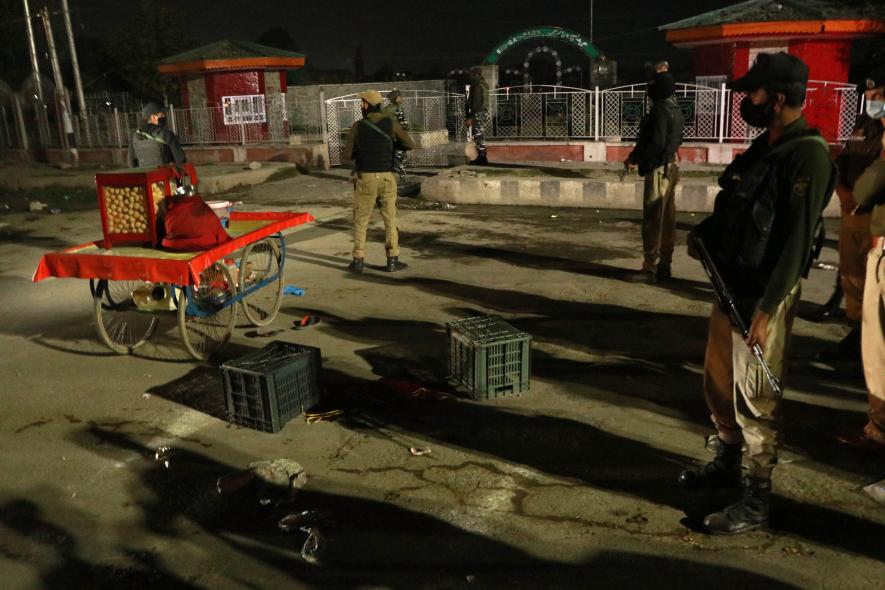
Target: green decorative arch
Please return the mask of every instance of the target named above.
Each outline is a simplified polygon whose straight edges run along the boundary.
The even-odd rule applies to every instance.
[[[484,61],[485,64],[496,64],[502,55],[517,45],[536,39],[550,39],[569,44],[581,50],[590,58],[604,57],[600,50],[592,43],[580,34],[570,30],[558,27],[537,27],[515,33],[499,44],[487,55]]]

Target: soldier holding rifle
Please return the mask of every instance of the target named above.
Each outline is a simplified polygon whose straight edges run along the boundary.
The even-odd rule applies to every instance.
[[[802,114],[809,68],[793,55],[761,53],[747,75],[731,83],[731,89],[748,93],[741,105],[741,116],[749,125],[767,130],[723,172],[713,215],[697,226],[689,238],[689,251],[696,259],[702,251],[707,254],[705,265],[714,267],[721,279],[716,292],[721,302],[733,301],[731,309],[712,308],[705,361],[704,392],[719,437],[714,460],[702,467],[683,471],[678,479],[685,487],[701,490],[726,487],[743,487],[741,500],[704,518],[704,525],[713,534],[735,534],[767,525],[772,469],[776,463],[781,434],[782,391],[779,382],[785,372],[791,330],[799,298],[801,277],[808,271],[822,211],[835,187],[835,169],[829,158],[827,143],[816,130],[809,128]]]

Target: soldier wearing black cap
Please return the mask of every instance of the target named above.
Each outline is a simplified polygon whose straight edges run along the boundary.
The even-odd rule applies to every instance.
[[[719,439],[714,460],[700,468],[684,470],[679,478],[681,484],[694,490],[742,486],[743,499],[703,519],[707,529],[714,534],[734,534],[764,526],[768,521],[772,469],[776,463],[781,434],[781,399],[767,380],[750,347],[759,344],[764,357],[777,379],[784,375],[792,325],[800,295],[800,281],[809,266],[821,214],[835,187],[835,169],[829,157],[828,145],[816,130],[809,128],[802,114],[808,76],[808,67],[793,55],[761,53],[747,75],[730,84],[733,90],[747,93],[740,106],[741,117],[750,125],[766,131],[726,168],[719,181],[722,188],[715,202],[714,213],[695,228],[689,238],[690,255],[696,238],[702,239],[734,296],[750,334],[745,338],[732,325],[726,312],[714,305],[711,316],[705,361],[704,392]]]
[[[624,163],[627,168],[638,168],[639,174],[644,177],[642,235],[644,258],[642,269],[627,278],[631,281],[651,283],[670,278],[673,251],[675,246],[675,190],[679,180],[679,169],[675,162],[677,151],[682,142],[684,123],[684,117],[674,98],[676,81],[666,69],[659,69],[654,75],[648,86],[648,94],[653,103],[652,110],[642,118],[636,145]]]
[[[409,126],[403,107],[403,96],[399,90],[395,89],[388,93],[387,97],[389,104],[381,111],[394,119],[398,122],[404,131],[408,132]],[[397,148],[394,152],[394,165],[393,172],[399,176],[400,180],[404,179],[406,172],[406,152]]]
[[[851,331],[834,349],[822,351],[818,358],[825,361],[860,361],[860,329],[866,260],[871,244],[869,211],[859,210],[853,194],[854,185],[863,172],[879,157],[882,150],[883,126],[881,121],[864,113],[858,119],[851,137],[845,144],[843,150],[836,161],[839,177],[836,191],[840,201],[841,213],[839,236],[839,277],[841,289],[845,300],[845,315],[852,327]],[[885,86],[885,70],[871,74],[860,86],[868,102],[873,99],[877,88]],[[820,310],[820,320],[831,314],[838,308],[838,298],[835,298],[833,307]]]
[[[187,159],[178,137],[167,125],[168,120],[166,116],[165,109],[156,103],[152,102],[144,106],[142,110],[143,123],[138,129],[136,133],[138,137],[153,141],[161,146],[163,164],[175,164],[181,173]]]
[[[853,212],[854,216],[863,215],[867,220],[871,247],[867,255],[863,293],[861,336],[861,346],[863,365],[869,399],[868,420],[864,427],[853,433],[845,433],[839,437],[839,441],[867,451],[885,452],[885,139],[881,139],[878,155],[856,180],[852,196],[857,206]],[[885,124],[885,70],[880,70],[869,77],[865,82],[866,114],[872,119]]]

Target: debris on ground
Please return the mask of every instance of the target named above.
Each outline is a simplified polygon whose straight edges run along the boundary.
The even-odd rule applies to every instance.
[[[285,329],[279,328],[272,328],[265,326],[257,329],[246,332],[245,336],[250,338],[265,337],[269,337],[277,335],[285,332]]]
[[[332,421],[344,414],[344,411],[339,409],[332,410],[319,412],[304,412],[305,421],[310,424],[323,421]]]
[[[313,564],[319,563],[320,559],[320,554],[324,547],[325,541],[318,528],[314,527],[301,527],[302,532],[307,532],[308,536],[302,548],[301,553],[302,558],[307,562]]]
[[[875,501],[881,504],[885,505],[885,479],[868,485],[862,488],[865,493]]]
[[[149,393],[143,393],[142,396],[145,399],[151,399],[152,395]]]
[[[37,212],[42,211],[49,206],[48,205],[39,201],[34,200],[29,202],[28,207],[29,212]]]
[[[309,314],[307,314],[300,319],[294,321],[294,329],[298,330],[307,328],[316,324],[320,322],[320,318]]]
[[[467,582],[468,583],[472,583],[476,580],[476,576],[474,575],[467,575],[465,578]]]
[[[428,448],[422,448],[410,447],[410,453],[414,456],[420,456],[427,455],[432,453],[432,449]]]
[[[51,214],[59,214],[63,211],[61,209],[57,208],[51,208],[50,211]]]
[[[281,519],[278,523],[278,527],[282,530],[288,532],[305,527],[316,526],[326,520],[326,516],[321,512],[314,510],[305,510],[301,512],[289,514]]]
[[[248,164],[248,169],[253,170],[257,170],[261,168],[262,167],[262,163],[257,161],[253,161]]]
[[[305,293],[304,289],[297,287],[293,285],[286,285],[283,289],[283,295],[303,296]]]
[[[275,460],[253,462],[248,464],[246,469],[220,477],[216,483],[216,488],[219,494],[224,495],[232,494],[253,485],[260,501],[263,505],[269,504],[268,498],[272,495],[282,493],[290,495],[305,486],[307,482],[307,476],[302,466],[293,460],[285,459],[273,459]]]
[[[173,451],[172,447],[166,446],[160,446],[155,452],[155,461],[162,463],[168,469],[170,466],[171,460],[171,456]]]

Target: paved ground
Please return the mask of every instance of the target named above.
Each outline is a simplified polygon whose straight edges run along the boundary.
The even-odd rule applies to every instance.
[[[244,588],[294,587],[427,588],[881,588],[885,575],[885,510],[864,495],[859,487],[884,476],[882,461],[843,450],[828,436],[833,427],[862,424],[865,392],[857,376],[814,364],[813,356],[846,333],[844,325],[797,322],[793,375],[787,395],[784,464],[777,469],[772,529],[735,538],[712,538],[697,531],[698,519],[730,497],[703,498],[677,489],[673,477],[683,466],[708,459],[702,439],[710,430],[700,394],[703,346],[711,296],[699,265],[678,249],[672,285],[639,287],[620,280],[640,263],[637,212],[526,208],[460,207],[450,211],[404,198],[400,218],[407,271],[392,275],[372,270],[358,278],[341,271],[349,259],[348,184],[332,174],[270,182],[232,195],[253,208],[310,210],[320,221],[289,236],[286,282],[306,289],[305,297],[287,297],[275,326],[285,327],[306,313],[319,315],[322,323],[303,331],[287,330],[280,338],[322,348],[329,407],[347,411],[340,421],[309,424],[297,418],[275,435],[233,427],[224,422],[222,387],[216,365],[187,361],[171,322],[135,356],[119,357],[104,351],[93,331],[90,293],[84,280],[52,280],[34,285],[29,280],[42,252],[94,239],[99,232],[97,211],[1,215],[0,370],[3,384],[0,443],[4,455],[0,489],[0,574],[5,588],[147,587]],[[531,392],[487,402],[407,396],[417,386],[445,389],[447,320],[488,312],[499,313],[534,337]],[[215,493],[215,479],[254,460],[290,458],[305,466],[309,485],[289,503],[260,504],[250,491],[228,498]],[[300,558],[305,532],[282,533],[275,523],[290,511],[322,509],[323,565],[310,565]],[[239,327],[223,358],[234,358],[265,343]],[[827,297],[833,274],[815,270],[806,287],[807,300],[821,301]],[[368,263],[383,263],[380,222],[375,220]],[[165,444],[174,448],[169,469],[154,460],[154,451]],[[679,220],[680,238],[697,218],[684,213]],[[430,447],[432,454],[413,457],[409,447]]]

